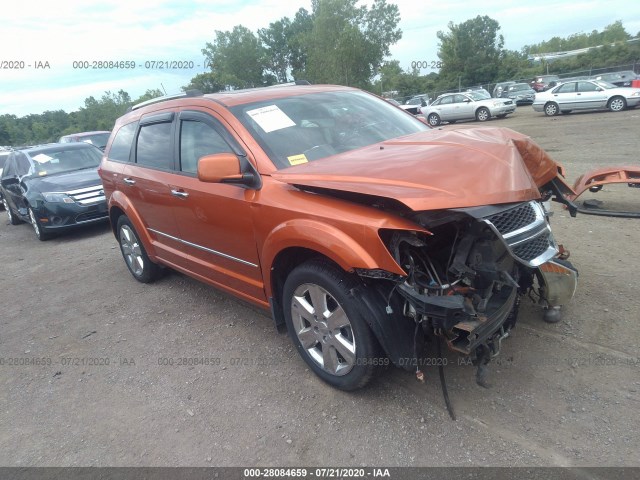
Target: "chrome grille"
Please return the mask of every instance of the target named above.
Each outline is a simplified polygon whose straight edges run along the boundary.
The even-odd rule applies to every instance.
[[[543,207],[536,201],[531,201],[489,216],[483,219],[502,239],[517,260],[531,267],[538,266],[554,257],[557,252],[557,248],[544,213]]]
[[[509,210],[488,217],[485,219],[493,224],[501,235],[508,235],[508,234],[523,228],[535,222],[536,218],[536,213],[530,203],[526,203]]]
[[[77,203],[81,205],[89,205],[105,201],[105,197],[103,187],[102,185],[95,185],[97,186],[88,187],[66,192],[66,194],[70,197]]]
[[[550,241],[550,235],[546,234],[535,238],[523,244],[514,247],[513,252],[516,256],[528,262],[530,262],[546,252],[549,248],[554,246]]]

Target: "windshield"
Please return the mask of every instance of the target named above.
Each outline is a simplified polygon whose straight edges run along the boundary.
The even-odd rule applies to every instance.
[[[99,166],[102,156],[100,151],[91,145],[84,148],[77,148],[69,149],[59,148],[35,151],[29,154],[35,166],[35,175],[42,176],[64,173],[87,168],[96,168]]]
[[[253,135],[278,169],[312,161],[363,147],[394,138],[430,129],[426,125],[412,116],[376,97],[359,91],[317,93],[276,99],[233,107],[231,111]]]

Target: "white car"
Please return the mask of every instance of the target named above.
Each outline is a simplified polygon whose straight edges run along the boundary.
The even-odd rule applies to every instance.
[[[484,121],[488,120],[492,117],[502,118],[516,110],[516,104],[510,99],[487,98],[483,92],[470,91],[468,92],[444,94],[440,96],[428,106],[422,107],[421,112],[426,118],[429,125],[434,126],[438,126],[444,121],[451,123],[460,120],[473,120]]]
[[[535,111],[544,113],[548,116],[553,116],[562,113],[569,113],[573,110],[600,109],[608,109],[615,112],[634,107],[640,103],[640,88],[618,87],[610,83],[599,80],[577,80],[563,83],[548,91],[537,93],[532,106]]]

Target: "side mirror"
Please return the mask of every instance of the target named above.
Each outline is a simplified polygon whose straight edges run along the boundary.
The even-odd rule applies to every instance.
[[[261,182],[260,177],[255,171],[242,173],[240,161],[238,157],[232,153],[220,153],[218,154],[205,155],[198,160],[197,175],[200,181],[211,183],[228,183],[241,184],[251,188],[261,188]]]
[[[198,161],[197,171],[198,179],[204,182],[214,183],[218,183],[241,180],[242,176],[240,169],[240,163],[235,154],[229,153],[221,153],[219,154],[214,154],[201,157]]]
[[[469,103],[472,101],[470,100],[471,99],[465,98],[463,102],[465,103]]]
[[[424,99],[425,98],[421,98],[420,100],[421,104],[422,107],[427,106],[427,104]]]
[[[599,87],[596,89],[596,91],[601,92],[604,90],[605,89],[603,89]]]

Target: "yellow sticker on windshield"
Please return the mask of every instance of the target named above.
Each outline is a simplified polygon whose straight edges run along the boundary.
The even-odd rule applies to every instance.
[[[300,155],[295,155],[287,157],[288,160],[291,165],[297,165],[308,162],[308,160],[304,154],[298,154]]]

